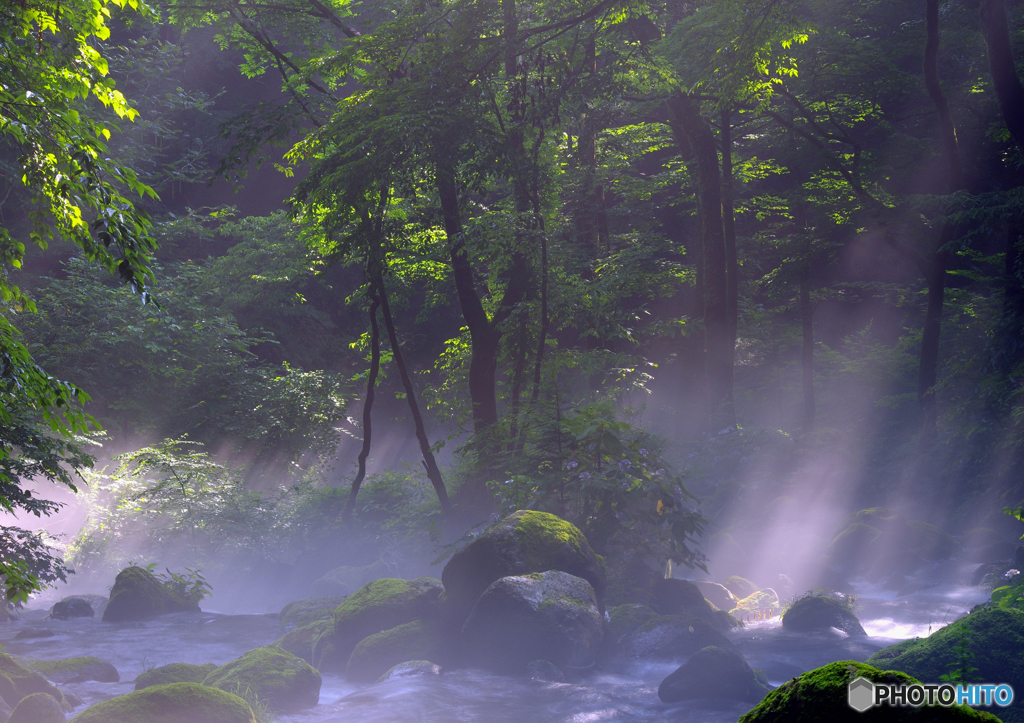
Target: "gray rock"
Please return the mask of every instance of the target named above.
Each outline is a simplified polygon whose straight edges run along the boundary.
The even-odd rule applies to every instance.
[[[462,630],[462,647],[468,662],[490,669],[518,673],[532,660],[545,659],[561,667],[586,667],[593,664],[601,644],[603,633],[603,616],[599,611],[595,591],[587,580],[562,572],[553,570],[529,575],[504,577],[489,585],[474,607]]]
[[[735,607],[738,599],[730,590],[721,584],[706,580],[700,580],[692,582],[699,590],[705,599],[719,609],[728,611]]]
[[[564,682],[565,678],[564,673],[555,665],[549,661],[545,660],[534,660],[527,664],[527,673],[531,680],[535,680],[543,682]]]
[[[824,631],[834,627],[851,635],[867,635],[865,631],[854,614],[850,611],[844,602],[827,595],[810,595],[799,599],[783,614],[782,623],[787,630],[802,632]]]
[[[731,647],[732,643],[720,632],[703,621],[683,616],[658,616],[647,621],[633,633],[624,637],[619,643],[621,654],[630,659],[682,659],[707,646]]]
[[[404,662],[394,666],[376,680],[378,683],[393,679],[410,677],[427,676],[437,676],[441,674],[442,670],[440,666],[427,660],[414,660]]]
[[[110,599],[101,619],[105,622],[117,622],[141,620],[169,613],[188,611],[199,611],[198,604],[183,597],[164,586],[153,574],[135,565],[121,571],[117,576],[111,591]]]
[[[348,596],[314,597],[291,602],[280,612],[279,619],[282,630],[286,632],[306,626],[318,621],[331,619],[334,611]]]
[[[72,618],[87,617],[94,617],[95,613],[91,605],[84,599],[80,597],[71,597],[60,601],[54,605],[50,615],[51,618],[59,620],[67,620]]]
[[[659,698],[666,703],[695,699],[740,700],[757,703],[768,692],[768,688],[756,679],[754,672],[736,649],[731,647],[706,647],[696,652],[689,660],[663,680],[658,689]]]
[[[45,693],[34,693],[23,698],[14,709],[7,723],[65,723],[66,720],[61,705],[56,699]]]

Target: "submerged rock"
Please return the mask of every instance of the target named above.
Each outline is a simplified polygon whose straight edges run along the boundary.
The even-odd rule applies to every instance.
[[[61,704],[53,697],[45,693],[34,693],[23,698],[13,710],[7,723],[65,723],[66,719]]]
[[[636,631],[619,641],[619,648],[625,657],[635,659],[680,659],[691,655],[700,649],[711,646],[724,647],[732,647],[732,643],[720,632],[701,620],[679,616],[656,616],[643,624]]]
[[[176,683],[150,687],[95,704],[72,719],[72,723],[256,723],[256,719],[249,705],[239,696],[214,688],[194,683]]]
[[[67,620],[72,618],[87,617],[95,617],[95,612],[90,603],[82,597],[70,597],[57,602],[53,607],[49,617],[53,619],[62,620]]]
[[[675,702],[691,699],[708,699],[760,701],[770,689],[757,680],[753,671],[735,647],[711,647],[702,648],[692,655],[689,660],[663,680],[658,689],[659,698],[664,702]]]
[[[320,597],[308,598],[291,602],[283,608],[279,615],[281,629],[286,632],[309,625],[315,622],[332,619],[334,610],[345,601],[347,595],[340,596]]]
[[[195,683],[202,683],[208,675],[218,667],[212,663],[199,665],[184,663],[175,663],[154,668],[139,674],[135,681],[135,690],[142,690],[153,686],[184,682]]]
[[[347,678],[359,682],[372,682],[398,664],[412,660],[447,660],[452,644],[445,637],[440,622],[433,620],[417,620],[365,637],[353,650],[346,668]]]
[[[595,591],[587,580],[561,571],[551,570],[528,575],[504,577],[492,583],[476,603],[462,630],[462,648],[467,660],[472,664],[496,670],[520,673],[530,660],[545,659],[561,667],[586,667],[593,664],[602,641],[603,617],[599,610]]]
[[[388,577],[393,577],[391,569],[380,560],[370,565],[361,567],[340,566],[331,570],[315,581],[310,588],[310,594],[315,597],[338,596],[347,596],[369,583],[375,580]]]
[[[57,684],[92,681],[117,683],[120,679],[119,674],[115,667],[107,661],[97,657],[89,656],[55,660],[24,659],[20,661],[27,667],[41,674],[49,680]]]
[[[410,660],[394,666],[377,679],[377,683],[398,678],[425,676],[437,676],[441,674],[442,670],[440,666],[428,660]]]
[[[237,659],[215,669],[203,680],[203,685],[234,693],[244,693],[247,689],[276,712],[287,712],[313,707],[318,703],[321,684],[321,674],[304,661],[288,652],[273,646],[266,646],[249,651]]]
[[[844,602],[827,595],[810,595],[799,599],[783,614],[782,623],[786,629],[801,632],[825,631],[834,627],[845,632],[849,635],[863,635],[867,634],[854,614]]]
[[[102,618],[104,622],[115,622],[141,620],[169,613],[189,611],[199,611],[198,604],[168,589],[153,574],[135,565],[121,571],[115,579],[110,598]]]
[[[442,573],[446,602],[453,606],[455,617],[464,616],[491,584],[500,578],[557,570],[586,580],[594,588],[599,609],[603,612],[603,598],[606,582],[606,572],[603,563],[593,551],[582,532],[572,524],[552,514],[527,509],[515,512],[482,533],[472,542],[455,553],[445,566]]]
[[[980,721],[998,723],[999,719],[992,715],[963,706],[942,707],[937,705],[925,708],[883,706],[872,708],[862,713],[856,711],[848,704],[848,684],[860,675],[873,682],[908,685],[920,682],[902,673],[891,671],[883,671],[866,664],[854,661],[840,661],[803,673],[767,694],[757,706],[739,719],[739,723],[817,723],[822,720],[831,723],[865,723],[930,721],[934,723]]]
[[[412,580],[386,578],[371,582],[345,600],[333,613],[333,626],[324,632],[314,643],[314,664],[321,669],[343,669],[357,644],[370,635],[419,619],[438,618],[438,599],[443,589],[440,582],[431,578],[419,578]]]

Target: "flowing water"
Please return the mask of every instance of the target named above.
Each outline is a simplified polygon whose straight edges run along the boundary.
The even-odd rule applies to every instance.
[[[307,712],[278,717],[279,723],[382,723],[391,721],[518,723],[529,721],[580,723],[603,721],[700,721],[732,723],[752,706],[745,702],[714,703],[706,701],[669,705],[661,703],[656,693],[660,681],[684,661],[626,664],[567,683],[545,683],[493,675],[475,670],[455,670],[438,676],[405,678],[363,687],[351,685],[338,675],[324,674],[319,705]],[[122,683],[78,682],[62,686],[89,704],[134,690],[133,679],[145,668],[176,662],[223,664],[256,647],[270,644],[281,635],[277,615],[176,614],[134,624],[107,624],[91,617],[62,621],[40,619],[45,613],[35,610],[19,621],[0,625],[0,642],[10,654],[46,659],[91,655],[109,660],[120,672]],[[988,596],[983,590],[957,583],[970,575],[959,567],[948,566],[923,573],[918,583],[925,588],[903,596],[862,583],[855,586],[860,619],[870,636],[849,637],[838,632],[803,636],[786,632],[776,619],[752,623],[730,634],[752,667],[763,668],[771,684],[778,685],[802,672],[838,660],[863,660],[878,650],[906,637],[922,636],[954,620]]]

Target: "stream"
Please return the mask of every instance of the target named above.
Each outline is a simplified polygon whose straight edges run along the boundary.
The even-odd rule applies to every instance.
[[[668,705],[657,699],[658,683],[684,661],[622,664],[570,683],[545,683],[499,676],[476,670],[455,670],[436,677],[401,678],[369,686],[355,686],[338,675],[324,674],[319,705],[309,711],[277,717],[279,723],[380,723],[396,721],[518,723],[533,721],[584,723],[595,721],[706,721],[710,723],[733,723],[752,706],[749,702],[723,703],[699,701]],[[277,614],[220,614],[214,611],[169,615],[139,623],[111,624],[90,617],[61,621],[44,619],[46,610],[31,610],[21,620],[0,624],[0,643],[9,654],[46,659],[96,655],[111,662],[119,672],[122,683],[70,683],[62,686],[90,704],[134,690],[134,678],[146,668],[177,662],[223,664],[251,649],[271,643],[282,635]],[[919,574],[920,590],[904,596],[853,580],[860,619],[869,636],[850,637],[838,632],[815,635],[787,633],[776,619],[752,623],[729,634],[752,667],[762,668],[774,687],[803,672],[840,659],[864,660],[878,650],[908,637],[921,636],[953,621],[988,596],[984,590],[959,583],[970,576],[967,566],[949,565]]]

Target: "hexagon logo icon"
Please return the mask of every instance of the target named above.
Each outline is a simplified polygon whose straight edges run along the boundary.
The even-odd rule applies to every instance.
[[[848,702],[851,708],[859,712],[864,712],[873,706],[874,702],[874,684],[863,676],[859,676],[848,684]]]

